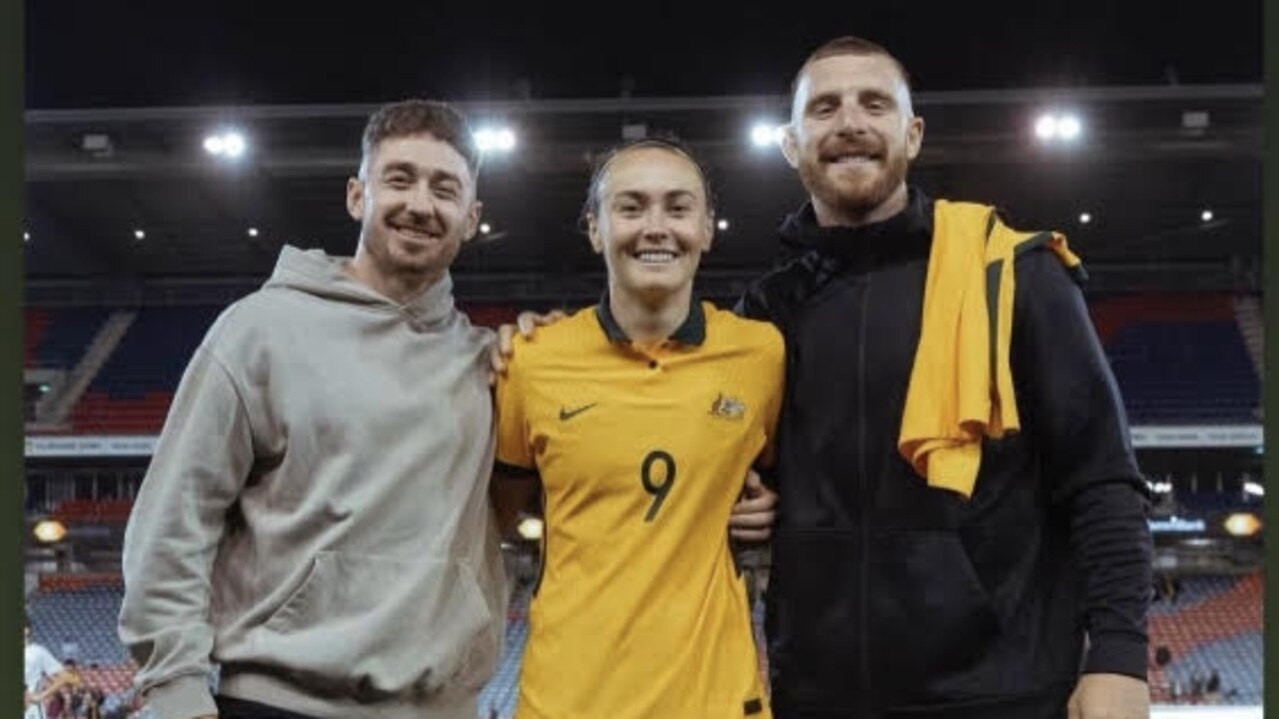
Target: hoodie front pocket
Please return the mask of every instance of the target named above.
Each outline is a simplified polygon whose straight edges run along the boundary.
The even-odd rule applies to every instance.
[[[485,680],[496,660],[495,640],[501,629],[479,587],[472,571],[463,564],[438,557],[410,561],[337,552],[318,552],[306,579],[257,631],[255,660],[279,668],[318,693],[346,694],[370,701],[411,693],[431,693],[451,684],[472,688]]]
[[[867,625],[872,672],[877,685],[917,688],[923,678],[969,667],[983,653],[1000,630],[1000,622],[957,534],[949,530],[877,530],[872,537],[868,594],[870,620]]]

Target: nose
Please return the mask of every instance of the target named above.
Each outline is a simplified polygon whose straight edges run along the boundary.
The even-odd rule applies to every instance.
[[[859,103],[845,102],[840,107],[837,114],[838,130],[842,133],[862,134],[868,131],[867,114]]]
[[[431,215],[434,211],[434,199],[428,183],[424,180],[414,184],[410,191],[406,193],[405,204],[408,212],[418,215]]]
[[[660,239],[665,238],[668,234],[667,219],[664,209],[658,206],[651,208],[646,212],[642,229],[642,237],[646,239]]]

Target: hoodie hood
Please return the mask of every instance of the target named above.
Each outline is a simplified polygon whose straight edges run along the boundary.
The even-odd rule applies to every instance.
[[[286,245],[282,250],[272,275],[264,285],[265,289],[281,289],[297,291],[330,300],[407,313],[417,320],[430,324],[446,320],[454,310],[451,275],[447,272],[406,304],[401,305],[364,284],[347,272],[351,257],[331,256],[318,249],[305,250]]]

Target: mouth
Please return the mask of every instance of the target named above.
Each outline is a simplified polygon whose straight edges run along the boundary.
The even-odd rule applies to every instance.
[[[416,242],[423,242],[438,241],[442,235],[427,228],[410,226],[396,225],[392,224],[390,227],[395,233],[403,238]]]
[[[675,262],[679,258],[679,253],[671,250],[649,249],[633,251],[631,257],[645,265],[660,266]]]
[[[822,161],[826,164],[843,167],[866,167],[880,163],[882,159],[881,153],[864,150],[849,150],[822,155]]]

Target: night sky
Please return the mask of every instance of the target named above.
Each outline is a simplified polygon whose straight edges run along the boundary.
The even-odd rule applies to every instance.
[[[1108,0],[977,2],[850,0],[840,3],[774,2],[706,5],[692,2],[504,3],[482,0],[320,3],[60,0],[32,0],[26,4],[25,94],[28,108],[90,108],[220,104],[371,103],[413,95],[459,100],[584,97],[782,94],[806,52],[830,37],[853,33],[884,44],[905,62],[919,91],[1048,86],[1258,83],[1262,80],[1262,0],[1167,2]]]

